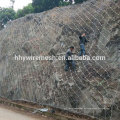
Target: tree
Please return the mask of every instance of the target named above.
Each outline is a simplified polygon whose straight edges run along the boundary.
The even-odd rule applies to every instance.
[[[63,2],[66,2],[70,4],[75,4],[75,0],[63,0]]]
[[[71,2],[67,1],[60,1],[59,4],[59,6],[66,6],[71,4]]]
[[[32,3],[34,10],[35,13],[41,12],[54,8],[54,7],[65,6],[72,4],[82,3],[84,1],[88,1],[86,0],[33,0],[33,3]]]
[[[11,8],[1,8],[0,11],[0,21],[4,24],[5,24],[10,20],[16,19],[15,18],[15,11]]]
[[[85,1],[88,1],[86,0],[62,0],[68,3],[69,1],[70,4],[74,4],[81,3]]]
[[[81,3],[85,1],[88,1],[86,0],[75,0],[76,5],[77,3]]]
[[[15,0],[10,0],[12,4],[11,8],[13,9],[14,7]]]
[[[62,2],[64,1],[62,0],[33,0],[33,3],[32,4],[34,8],[35,12],[36,13],[45,11],[51,9],[55,7],[58,7],[61,1]]]
[[[16,19],[24,16],[23,10],[21,9],[19,9],[16,14],[15,17]]]
[[[32,4],[27,4],[29,5],[23,8],[24,9],[19,9],[16,14],[16,18],[18,18],[22,17],[26,15],[34,12],[34,7],[33,9]]]

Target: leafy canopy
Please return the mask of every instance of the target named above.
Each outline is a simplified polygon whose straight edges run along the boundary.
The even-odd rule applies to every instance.
[[[19,9],[16,13],[13,9],[13,7],[9,8],[0,8],[0,23],[5,24],[10,20],[13,20],[24,16],[31,13],[37,13],[49,10],[55,7],[64,6],[66,6],[72,4],[72,0],[67,1],[69,0],[31,0],[33,1],[32,3],[27,5],[27,6],[22,9]],[[86,0],[74,0],[75,2],[75,4],[81,3],[85,1],[88,1]],[[12,7],[14,4],[15,0],[10,0],[12,3]]]
[[[33,8],[32,4],[27,4],[29,5],[23,8],[24,9],[19,9],[16,14],[15,17],[15,18],[19,18],[25,16],[26,15],[34,12],[34,8]]]
[[[72,4],[72,0],[67,1],[69,0],[32,0],[33,2],[32,3],[34,10],[35,13],[41,12],[54,8],[54,7],[65,6]],[[88,0],[74,0],[77,5],[77,3],[81,3]]]
[[[0,11],[0,21],[4,24],[8,23],[7,22],[7,21],[15,19],[15,11],[11,8],[1,8]]]

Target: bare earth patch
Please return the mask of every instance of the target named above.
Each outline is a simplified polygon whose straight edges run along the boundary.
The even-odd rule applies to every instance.
[[[12,110],[8,110],[7,108],[0,107],[0,120],[48,120],[48,118],[46,118],[42,117],[42,116],[38,118],[39,117],[35,117],[31,115],[26,114],[26,115],[20,112],[21,113],[16,112]]]

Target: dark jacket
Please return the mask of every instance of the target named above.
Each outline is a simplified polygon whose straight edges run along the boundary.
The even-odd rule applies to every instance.
[[[68,57],[72,56],[73,53],[72,53],[70,49],[68,49],[65,56],[65,59],[68,60]]]
[[[84,44],[88,42],[86,38],[86,37],[79,36],[80,41],[79,44],[83,44],[86,45]]]

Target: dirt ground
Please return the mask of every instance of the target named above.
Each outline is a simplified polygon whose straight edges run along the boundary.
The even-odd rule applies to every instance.
[[[5,107],[5,109],[2,105],[2,108],[0,105],[0,120],[48,120],[48,118],[44,116],[38,117],[32,116],[34,115],[27,114],[20,112],[8,109]]]
[[[66,119],[67,120],[67,119],[82,120],[94,120],[89,118],[90,117],[82,116],[80,117],[79,115],[79,117],[72,114],[73,115],[69,114],[64,114],[59,111],[56,110],[55,117],[54,114],[52,116],[41,114],[37,113],[39,114],[35,114],[31,113],[35,110],[33,109],[37,109],[41,107],[30,103],[22,102],[13,102],[9,100],[1,98],[0,101],[0,120],[55,120],[57,119],[62,120]],[[18,105],[20,106],[17,106]],[[26,108],[28,109],[25,109]]]
[[[47,116],[38,116],[40,117],[33,115],[31,114],[33,113],[30,114],[17,111],[8,109],[7,107],[0,106],[0,120],[54,120],[54,119],[46,117]],[[86,119],[77,119],[80,120],[88,120]]]

